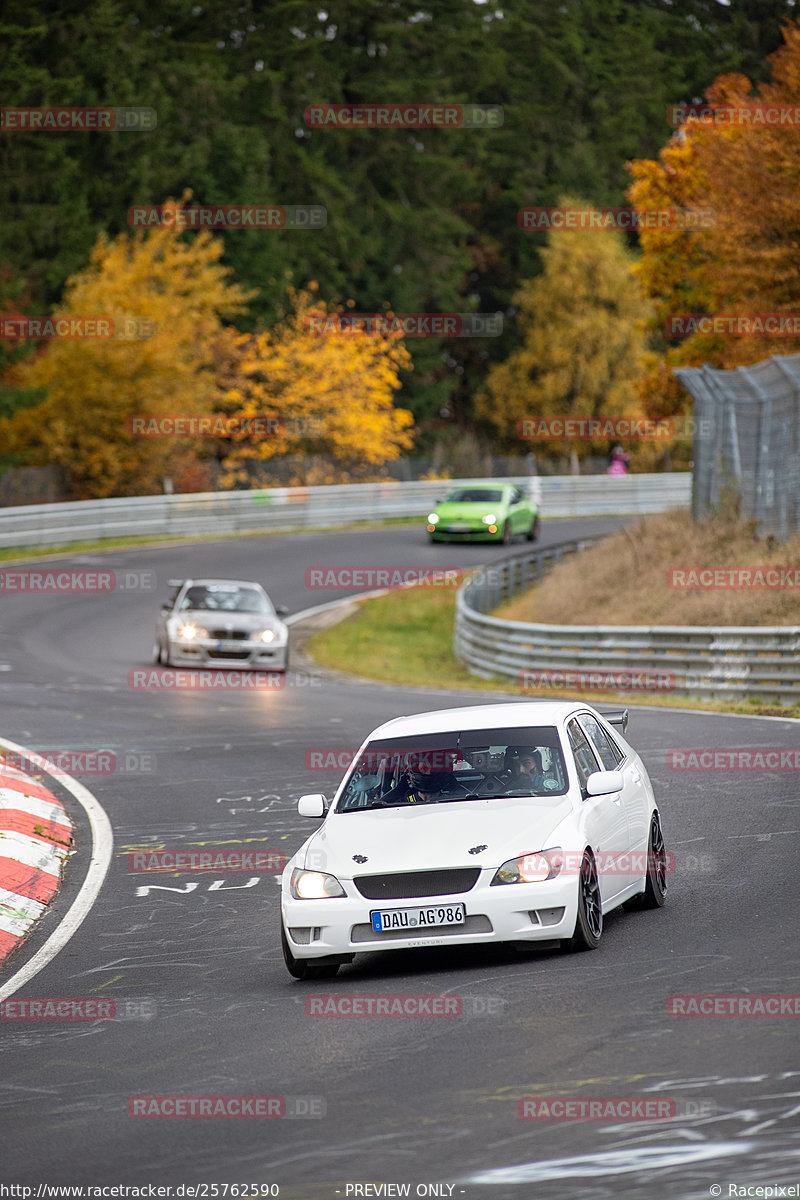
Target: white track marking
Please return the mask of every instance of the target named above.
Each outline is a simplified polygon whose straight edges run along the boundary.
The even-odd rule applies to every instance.
[[[77,800],[86,813],[92,831],[92,852],[86,876],[73,903],[48,939],[25,965],[18,970],[6,983],[0,986],[0,1001],[10,996],[36,976],[65,946],[88,915],[98,896],[112,859],[113,851],[113,831],[107,814],[93,794],[81,783],[66,773],[60,772],[56,780]],[[24,755],[27,760],[36,764],[43,773],[47,774],[47,761],[36,753],[3,738],[0,742],[0,747]]]

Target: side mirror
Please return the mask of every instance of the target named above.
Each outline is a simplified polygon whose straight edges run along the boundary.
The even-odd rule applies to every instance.
[[[161,603],[161,611],[171,611],[173,605],[168,602]]]
[[[614,794],[622,791],[624,784],[623,775],[618,771],[598,771],[589,775],[586,784],[586,793],[590,796],[598,796]]]
[[[324,817],[326,800],[324,794],[308,794],[299,798],[297,807],[299,816],[314,818],[318,819]]]
[[[289,614],[289,608],[284,605],[278,605],[275,610],[278,616],[284,617]]]

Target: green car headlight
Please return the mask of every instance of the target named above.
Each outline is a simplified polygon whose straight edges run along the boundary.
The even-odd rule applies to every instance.
[[[428,515],[428,524],[435,524],[439,522],[439,517],[437,513],[433,512]]]
[[[482,522],[488,525],[492,525],[497,523],[497,518],[495,514],[488,514],[482,517]]]

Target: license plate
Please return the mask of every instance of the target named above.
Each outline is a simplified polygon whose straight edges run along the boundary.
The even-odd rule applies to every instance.
[[[373,930],[377,932],[407,929],[411,930],[464,923],[466,917],[464,903],[449,905],[439,905],[423,908],[409,908],[385,910],[375,910],[370,913]]]
[[[461,523],[452,524],[448,527],[448,531],[453,532],[469,532],[472,528],[469,524]]]
[[[240,644],[234,641],[216,641],[216,651],[232,651],[241,648]]]

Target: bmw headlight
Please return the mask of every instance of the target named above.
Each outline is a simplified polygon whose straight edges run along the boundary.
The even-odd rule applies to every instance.
[[[191,623],[187,623],[178,627],[177,633],[178,637],[187,640],[192,640],[209,636],[208,631],[204,628],[198,625]]]
[[[487,514],[481,518],[483,523],[489,525],[493,525],[497,523],[497,518],[495,514]]]
[[[428,515],[428,523],[433,525],[437,524],[439,520],[439,515],[435,512],[433,512]]]
[[[553,878],[560,873],[563,863],[563,851],[559,846],[539,852],[526,854],[507,861],[496,872],[491,885],[542,882]]]
[[[344,897],[346,893],[337,879],[332,875],[321,872],[295,868],[292,873],[290,884],[290,893],[296,899],[318,899]]]
[[[265,643],[269,643],[276,639],[277,635],[275,631],[271,629],[266,629],[259,632],[254,635],[254,640],[259,640]]]

